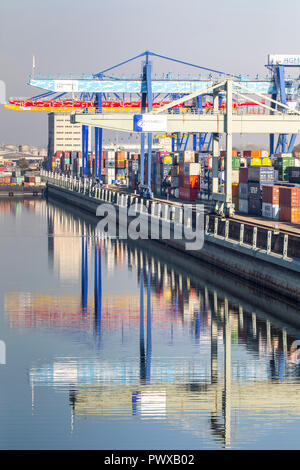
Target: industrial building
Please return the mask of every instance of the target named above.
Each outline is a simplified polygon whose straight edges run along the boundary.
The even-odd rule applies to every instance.
[[[70,117],[69,113],[64,114],[62,113],[57,114],[53,112],[48,114],[48,155],[52,156],[57,151],[82,151],[82,127],[80,124],[76,125],[72,125],[70,122]],[[91,152],[91,132],[88,139],[88,151]]]

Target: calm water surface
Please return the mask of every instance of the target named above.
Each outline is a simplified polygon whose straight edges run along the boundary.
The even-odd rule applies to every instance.
[[[207,267],[202,267],[199,275],[191,275],[188,259],[182,265],[175,255],[151,246],[148,242],[138,246],[125,241],[94,238],[95,221],[41,200],[16,201],[0,200],[0,245],[1,275],[0,290],[0,339],[6,343],[6,365],[0,365],[0,448],[5,449],[177,449],[300,448],[300,369],[293,352],[292,342],[300,338],[300,332],[287,319],[300,313],[293,306],[277,301]]]

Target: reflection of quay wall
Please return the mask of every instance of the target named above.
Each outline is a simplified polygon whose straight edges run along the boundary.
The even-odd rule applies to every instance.
[[[296,300],[300,300],[300,286],[294,281],[299,271],[299,262],[294,260],[291,263],[286,261],[259,251],[253,251],[237,243],[231,243],[225,240],[218,239],[210,235],[205,235],[205,242],[201,251],[190,251],[188,254],[193,258],[202,260],[216,266],[221,267],[228,272],[239,276],[255,285],[270,289],[278,294],[287,295]],[[99,203],[97,199],[48,184],[48,194],[52,197],[68,203],[83,210],[95,214]],[[185,243],[183,240],[158,240],[157,242],[165,245],[186,254]],[[291,269],[292,263],[295,269]]]
[[[81,241],[80,237],[72,236],[70,232],[71,227],[69,223],[69,229],[67,233],[66,228],[66,224],[64,219],[58,211],[53,211],[53,235],[55,235],[53,247],[54,268],[60,280],[75,280],[79,279],[81,265],[80,261],[81,247]]]

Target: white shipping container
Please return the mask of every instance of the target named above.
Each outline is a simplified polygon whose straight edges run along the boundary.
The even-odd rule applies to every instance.
[[[245,213],[248,214],[248,199],[239,199],[239,212]]]
[[[190,151],[183,151],[179,152],[179,162],[189,163],[193,163],[195,160],[195,153],[196,152],[188,150]]]
[[[239,183],[239,170],[232,170],[232,183]]]
[[[106,167],[105,172],[107,176],[115,178],[115,168],[107,168]]]
[[[115,151],[107,151],[107,154],[106,159],[109,160],[113,160],[114,162],[115,158]]]
[[[262,206],[262,216],[268,218],[275,220],[278,220],[279,218],[279,206],[280,205],[276,204],[265,203],[263,201]]]
[[[187,176],[199,176],[200,174],[201,169],[201,165],[198,163],[185,163],[184,166],[184,175]]]

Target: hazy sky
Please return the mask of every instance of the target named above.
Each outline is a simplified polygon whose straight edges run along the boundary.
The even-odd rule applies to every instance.
[[[300,30],[299,26],[300,0],[230,0],[213,2],[198,0],[42,0],[0,0],[0,79],[6,82],[7,96],[31,96],[38,94],[39,90],[26,85],[32,66],[32,54],[36,56],[36,72],[69,73],[73,72],[94,73],[147,50],[223,71],[247,74],[264,74],[268,53],[300,53]],[[47,113],[14,112],[0,108],[0,142],[11,143],[25,143],[42,146],[47,144]],[[164,61],[153,61],[154,72],[173,71],[190,72],[186,69]],[[142,69],[139,61],[130,67],[123,67],[120,72],[138,72]],[[190,70],[191,74],[199,72]]]

